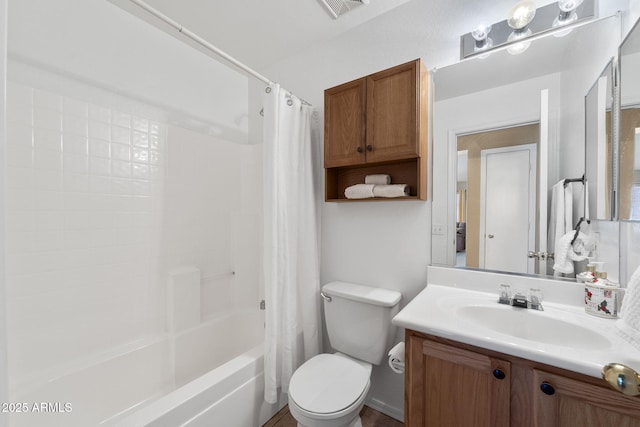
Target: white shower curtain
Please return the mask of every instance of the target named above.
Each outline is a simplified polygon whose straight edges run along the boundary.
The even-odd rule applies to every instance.
[[[312,109],[274,83],[267,90],[264,99],[264,255],[263,259],[266,308],[264,373],[265,377],[265,400],[269,403],[276,403],[279,389],[287,394],[289,381],[296,368],[305,360],[317,354],[320,348],[319,271],[316,207],[314,192],[312,164],[311,123]]]

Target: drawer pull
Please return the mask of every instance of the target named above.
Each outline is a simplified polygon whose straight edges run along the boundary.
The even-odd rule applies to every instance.
[[[552,395],[555,394],[555,390],[553,386],[550,384],[546,382],[543,382],[540,386],[541,391],[544,393],[548,395]]]
[[[498,379],[501,380],[505,379],[506,378],[506,374],[500,369],[494,369],[493,372],[493,376]]]
[[[617,363],[612,363],[603,367],[602,374],[603,379],[615,390],[627,395],[634,396],[640,395],[640,374],[633,369],[625,365]]]

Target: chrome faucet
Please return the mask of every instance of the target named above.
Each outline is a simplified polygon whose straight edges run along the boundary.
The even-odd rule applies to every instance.
[[[516,307],[533,309],[535,310],[544,311],[541,303],[543,298],[543,295],[540,289],[534,288],[530,288],[529,292],[527,296],[517,291],[512,296],[510,285],[505,284],[501,284],[499,288],[499,294],[498,303],[509,305]]]

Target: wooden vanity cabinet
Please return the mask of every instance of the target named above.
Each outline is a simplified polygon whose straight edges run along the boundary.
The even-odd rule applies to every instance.
[[[405,371],[405,425],[409,427],[428,426],[466,427],[499,426],[528,427],[640,427],[640,398],[627,396],[611,389],[602,380],[523,359],[408,330],[405,339],[406,350]]]
[[[325,134],[324,163],[326,171],[326,201],[345,201],[344,190],[348,186],[364,182],[364,175],[380,173],[390,174],[394,183],[407,183],[411,188],[411,198],[426,199],[427,121],[427,95],[428,77],[426,69],[419,59],[325,90]]]

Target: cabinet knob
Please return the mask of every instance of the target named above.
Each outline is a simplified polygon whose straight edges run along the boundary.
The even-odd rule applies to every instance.
[[[357,152],[360,153],[362,153],[364,151],[362,147],[360,146],[357,147]]]
[[[372,149],[372,145],[366,145],[366,150],[370,152],[371,152],[373,148]]]
[[[612,363],[603,367],[602,372],[602,376],[612,388],[619,391],[624,394],[632,396],[640,395],[640,374],[631,368],[625,365],[617,363]]]
[[[506,378],[506,374],[500,369],[494,369],[493,372],[493,376],[498,379],[501,380],[505,379]]]
[[[555,391],[554,387],[550,384],[546,382],[543,382],[540,386],[541,391],[546,394],[548,395],[552,395],[556,392]]]

